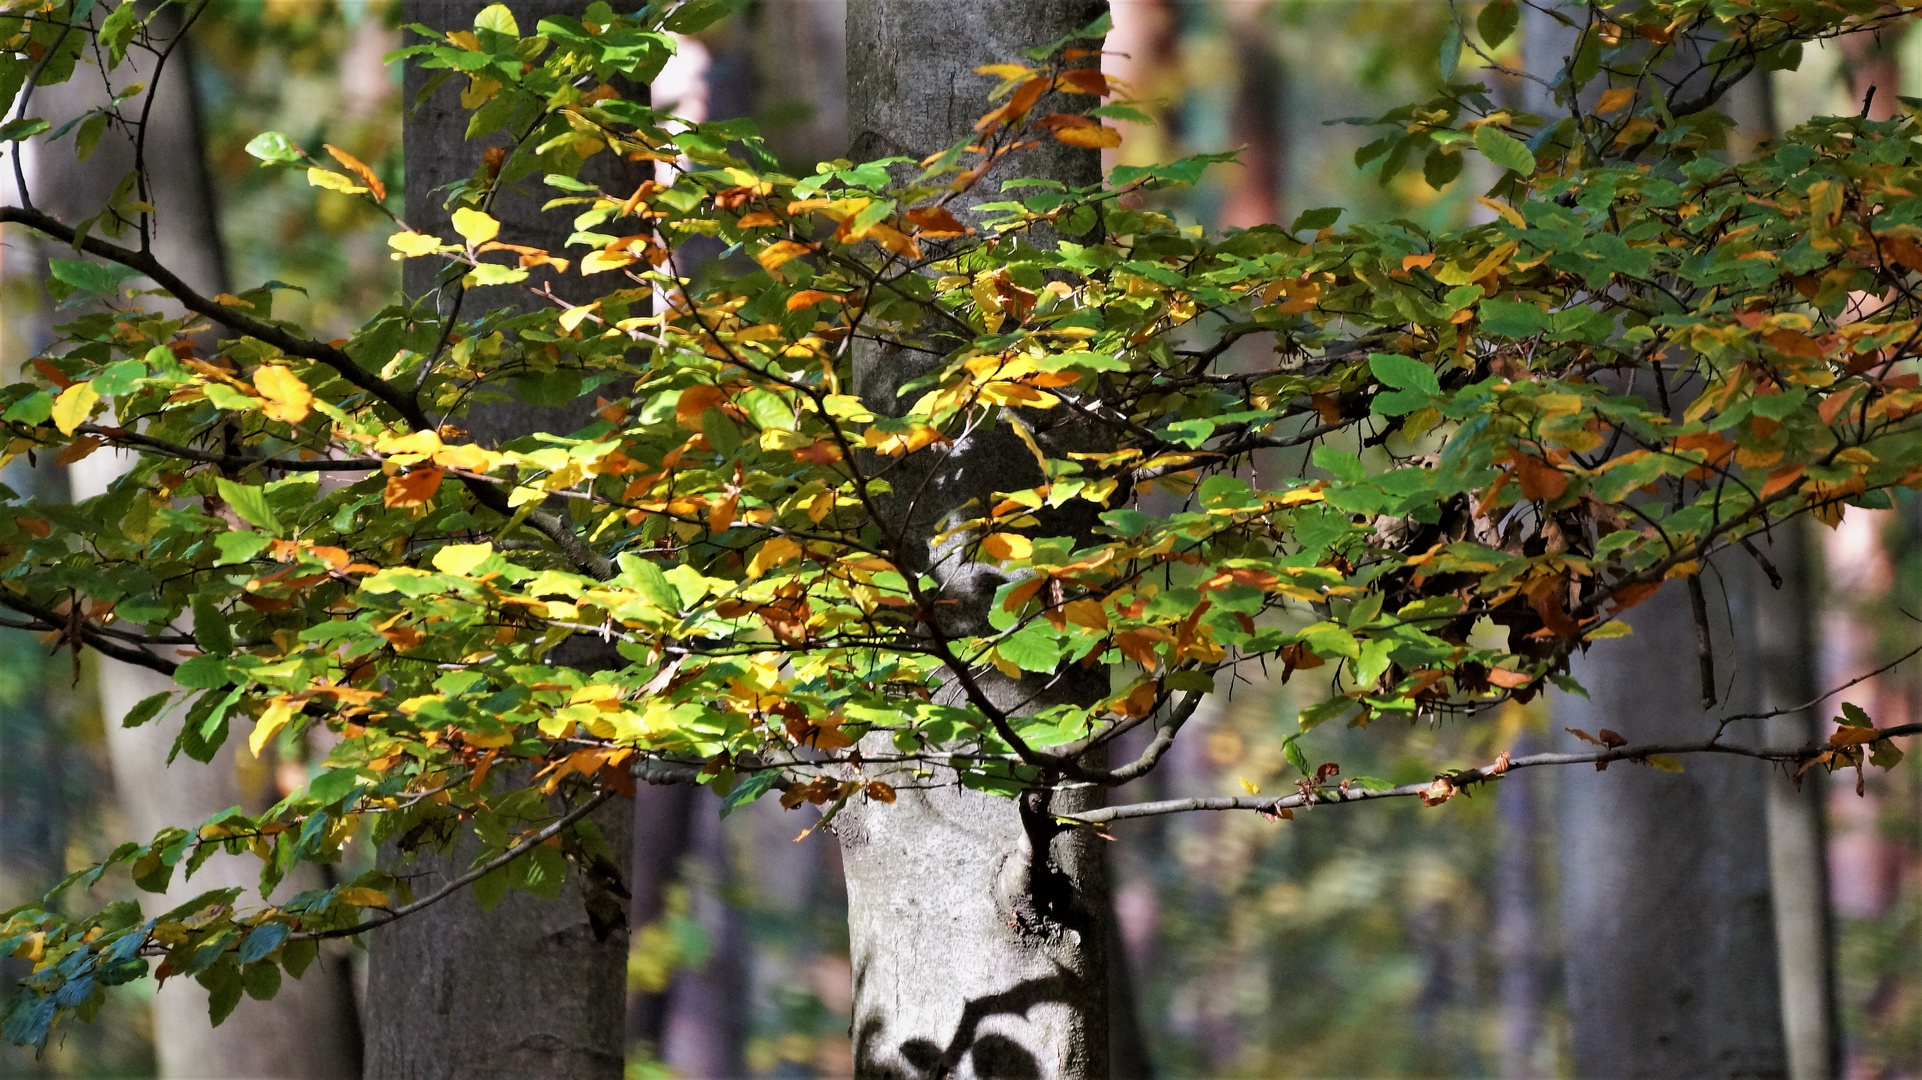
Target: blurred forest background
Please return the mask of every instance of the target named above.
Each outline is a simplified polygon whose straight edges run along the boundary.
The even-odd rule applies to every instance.
[[[1307,812],[1281,824],[1253,815],[1193,815],[1126,823],[1112,847],[1122,952],[1144,1057],[1160,1076],[1551,1076],[1567,1072],[1554,857],[1555,787],[1586,779],[1537,770],[1431,810],[1406,802]],[[1157,126],[1132,128],[1117,157],[1130,164],[1243,146],[1242,165],[1218,168],[1167,208],[1211,228],[1290,220],[1307,207],[1345,206],[1348,221],[1404,217],[1434,227],[1474,220],[1473,181],[1436,193],[1411,169],[1384,187],[1353,161],[1364,129],[1328,122],[1374,114],[1432,91],[1449,5],[1438,0],[1115,0],[1108,68],[1151,105]],[[708,793],[655,797],[643,838],[677,878],[663,911],[639,913],[629,974],[635,1009],[665,1011],[662,1045],[635,1047],[632,1076],[838,1076],[849,1072],[849,969],[837,849],[830,836],[794,837],[811,822],[765,801],[724,821]],[[277,313],[343,336],[399,288],[383,223],[357,202],[258,167],[242,147],[262,129],[343,147],[401,185],[399,73],[380,62],[401,40],[393,0],[216,0],[193,29],[191,73],[230,280],[287,282]],[[1922,771],[1907,769],[1827,790],[1828,860],[1847,1077],[1922,1077]],[[93,666],[21,632],[0,629],[0,910],[25,900],[133,833],[118,796]],[[843,153],[843,7],[834,0],[755,0],[683,49],[653,91],[692,118],[753,117],[793,170]],[[1851,513],[1837,530],[1821,530],[1816,614],[1822,686],[1837,685],[1921,643],[1922,503]],[[1244,685],[1132,798],[1241,792],[1243,785],[1286,784],[1281,740],[1315,685]],[[1326,745],[1348,774],[1426,780],[1438,761],[1482,760],[1552,731],[1554,702],[1537,702],[1470,725],[1341,732]],[[1815,51],[1769,88],[1778,129],[1817,112],[1856,112],[1868,82],[1890,107],[1897,92],[1922,95],[1922,33],[1867,49]],[[42,1057],[0,1048],[0,1076],[121,1077],[153,1075],[152,982],[120,988],[98,1024],[74,1030]],[[33,356],[58,317],[34,272],[36,242],[16,230],[4,235],[0,359],[10,371]],[[1851,692],[1885,726],[1915,719],[1922,666],[1907,664]],[[233,783],[251,801],[304,782],[303,762],[260,763],[242,755]],[[17,460],[0,483],[64,499],[64,468]]]

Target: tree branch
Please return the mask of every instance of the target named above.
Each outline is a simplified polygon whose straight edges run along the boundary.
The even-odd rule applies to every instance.
[[[1589,753],[1545,753],[1443,774],[1429,783],[1404,785],[1377,791],[1354,788],[1303,792],[1281,797],[1206,797],[1126,804],[1061,816],[1063,821],[1087,825],[1195,811],[1250,810],[1269,813],[1316,805],[1334,805],[1394,798],[1437,795],[1435,784],[1445,784],[1445,794],[1495,779],[1514,769],[1557,765],[1590,764],[1604,765],[1616,761],[1645,759],[1655,755],[1669,756],[1708,753],[1729,754],[1779,762],[1803,761],[1835,748],[1827,743],[1795,748],[1772,748],[1736,746],[1712,741],[1693,743],[1622,746]],[[1879,730],[1876,741],[1922,732],[1922,722]]]

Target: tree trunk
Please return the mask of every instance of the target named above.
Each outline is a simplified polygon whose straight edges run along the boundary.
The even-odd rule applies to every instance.
[[[1781,1007],[1791,1080],[1825,1080],[1839,1075],[1841,1056],[1834,972],[1834,947],[1830,904],[1825,811],[1826,773],[1815,768],[1798,779],[1772,774],[1767,780],[1767,814],[1774,917],[1781,976]],[[1792,522],[1777,529],[1774,544],[1762,547],[1783,581],[1779,589],[1759,593],[1755,628],[1763,675],[1764,709],[1791,708],[1813,699],[1818,692],[1817,648],[1812,625],[1811,546],[1805,522]],[[1822,740],[1823,715],[1818,706],[1766,720],[1761,732],[1771,746],[1811,745]]]
[[[1565,973],[1574,1073],[1584,1077],[1787,1077],[1770,883],[1765,770],[1748,761],[1707,756],[1689,759],[1681,776],[1622,762],[1602,773],[1559,776],[1558,846]],[[1556,726],[1614,730],[1632,742],[1698,740],[1715,732],[1715,718],[1704,712],[1697,629],[1686,582],[1677,580],[1627,615],[1634,636],[1601,644],[1575,662],[1573,672],[1592,696],[1561,695],[1555,702]],[[1752,710],[1761,697],[1754,650],[1744,646],[1755,607],[1742,552],[1705,566],[1701,578],[1712,631],[1717,714]],[[1529,71],[1553,80],[1569,60],[1576,32],[1543,12],[1524,7],[1524,51]],[[1532,110],[1551,116],[1559,107],[1537,100]],[[1579,746],[1573,736],[1561,734],[1556,748]]]
[[[516,891],[489,913],[466,891],[378,933],[370,946],[367,1075],[380,1080],[407,1080],[544,1077],[548,1080],[617,1080],[623,1073],[627,928],[594,925],[575,877],[559,898],[550,902]],[[451,235],[442,187],[470,175],[480,164],[482,147],[465,141],[468,113],[459,106],[457,78],[416,107],[428,73],[411,64],[405,71],[406,220],[418,230]],[[571,230],[571,213],[539,211],[549,193],[535,176],[501,193],[490,212],[503,223],[503,239],[561,251]],[[541,409],[517,403],[479,409],[465,420],[478,442],[503,442],[541,430],[572,431],[586,421],[585,403]],[[404,0],[401,21],[443,29],[468,29],[487,0]],[[465,834],[448,855],[424,853],[401,870],[414,875],[417,894],[466,869],[477,850],[477,838]],[[635,806],[616,800],[591,818],[622,862],[628,862]],[[581,13],[586,0],[521,0],[508,5],[526,33],[547,13]],[[490,288],[465,299],[465,314],[523,302],[524,292]],[[411,296],[431,291],[438,268],[425,259],[405,263],[404,286]],[[551,279],[557,295],[579,297],[594,288],[576,276]],[[610,660],[585,644],[563,661],[591,669]],[[626,163],[597,162],[600,167],[619,172]]]
[[[1770,885],[1764,768],[1751,761],[1704,756],[1689,759],[1681,776],[1621,762],[1599,775],[1571,774],[1561,779],[1559,842],[1562,917],[1575,1075],[1598,1077],[1784,1077],[1787,1073],[1779,999]],[[1592,697],[1564,696],[1556,702],[1557,722],[1591,732],[1611,727],[1632,743],[1695,740],[1712,733],[1715,721],[1702,713],[1689,600],[1681,582],[1674,582],[1630,614],[1633,636],[1596,647],[1574,670]],[[1716,666],[1728,686],[1732,656],[1723,633]],[[1736,686],[1760,680],[1746,663],[1732,673]],[[1746,711],[1754,694],[1724,703],[1731,710]],[[1738,590],[1734,625],[1748,621]],[[1573,737],[1562,736],[1564,748],[1577,748]],[[1717,603],[1714,624],[1725,627]]]
[[[1495,945],[1499,966],[1497,981],[1499,1075],[1506,1080],[1529,1080],[1543,1074],[1544,1006],[1547,988],[1543,907],[1542,841],[1546,823],[1542,811],[1539,777],[1525,770],[1508,776],[1496,787],[1496,825],[1500,855],[1493,886]],[[1508,749],[1517,756],[1536,752],[1539,738],[1524,730]]]
[[[850,805],[835,823],[847,871],[857,1077],[1105,1077],[1108,1073],[1105,954],[1109,905],[1102,856],[1086,833],[1058,831],[1049,814],[1092,802],[1085,789],[1064,797],[1034,791],[1016,800],[961,788],[939,772],[902,790],[895,805]],[[961,139],[989,106],[976,66],[1018,58],[1019,50],[1053,41],[1089,24],[1106,9],[1098,0],[1038,4],[1014,0],[938,5],[904,0],[853,0],[848,11],[849,126],[855,159],[902,154],[918,160]],[[931,478],[906,535],[931,536],[970,499],[1035,483],[1020,469],[1033,466],[1006,428],[959,442],[945,454],[922,452],[900,463]],[[903,554],[939,579],[955,631],[979,622],[999,580],[986,568],[959,562],[955,546]],[[1050,141],[1027,151],[995,179],[1027,175],[1083,185],[1098,177],[1097,155]],[[855,383],[872,407],[898,408],[892,389],[916,374],[905,355],[868,349],[856,355]],[[969,202],[995,197],[992,190],[975,190]],[[896,477],[905,491],[920,484]]]
[[[245,1001],[219,1028],[209,1027],[207,992],[191,979],[171,979],[154,995],[153,1014],[155,1050],[161,1077],[204,1078],[283,1077],[289,1080],[335,1080],[359,1075],[360,1039],[349,960],[341,951],[328,950],[304,979],[287,981],[272,1002]],[[266,763],[238,757],[231,742],[206,766],[183,759],[163,768],[178,727],[177,711],[130,730],[118,722],[142,698],[177,687],[164,675],[95,654],[102,714],[118,800],[132,834],[147,838],[165,826],[190,827],[233,805],[263,809],[275,798]],[[157,258],[191,285],[209,295],[229,288],[210,178],[207,173],[190,52],[182,44],[161,74],[146,140],[151,200],[157,207],[153,248]],[[36,203],[69,224],[96,213],[134,162],[133,146],[111,131],[85,163],[75,161],[72,141],[36,145],[30,182]],[[179,874],[163,897],[144,901],[147,910],[166,910],[210,888],[240,886],[252,893],[258,886],[258,867],[249,859],[215,858],[190,880]],[[39,91],[34,106],[57,124],[101,102],[103,89],[82,70],[71,82]],[[130,462],[104,451],[71,466],[70,478],[75,500],[100,495]],[[151,56],[134,49],[115,76],[118,85],[153,79]],[[321,868],[309,865],[292,874],[275,894],[282,897],[324,885]],[[163,14],[155,32],[170,35],[174,19]],[[143,102],[135,98],[125,110],[136,117]]]

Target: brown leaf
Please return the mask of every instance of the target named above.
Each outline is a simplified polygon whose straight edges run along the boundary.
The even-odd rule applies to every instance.
[[[1064,72],[1056,79],[1055,87],[1067,92],[1100,97],[1108,95],[1111,91],[1108,83],[1101,71],[1094,69],[1077,69]]]
[[[875,780],[867,783],[865,790],[866,794],[871,798],[886,804],[894,804],[897,798],[895,788],[883,781]]]

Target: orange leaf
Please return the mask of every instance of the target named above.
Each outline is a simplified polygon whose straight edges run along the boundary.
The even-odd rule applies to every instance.
[[[887,804],[894,804],[897,796],[894,788],[886,782],[875,780],[869,782],[865,787],[866,794],[871,798]]]
[[[1040,575],[1030,578],[1014,586],[1003,601],[1003,610],[1009,612],[1019,612],[1050,579]]]
[[[384,492],[385,505],[392,507],[411,507],[425,504],[437,493],[444,476],[444,470],[437,468],[419,468],[408,473],[389,477]]]
[[[1402,261],[1402,267],[1404,271],[1417,268],[1426,269],[1432,265],[1436,257],[1433,253],[1406,255]]]
[[[1842,726],[1830,734],[1829,741],[1832,746],[1837,748],[1874,742],[1881,738],[1881,733],[1873,727],[1855,726]]]
[[[331,144],[323,144],[325,149],[339,162],[357,177],[372,193],[377,201],[384,201],[387,196],[387,190],[383,182],[371,168],[344,150]]]
[[[698,384],[682,390],[675,412],[677,424],[683,428],[695,431],[702,430],[702,419],[706,412],[721,405],[728,400],[726,393],[718,387],[706,384]]]
[[[842,460],[842,451],[836,444],[826,441],[818,441],[803,447],[793,450],[792,455],[797,461],[819,465],[828,465]]]
[[[1497,667],[1489,670],[1487,678],[1491,684],[1505,688],[1515,688],[1523,686],[1533,681],[1533,676],[1525,673]]]
[[[1106,631],[1109,625],[1106,613],[1099,602],[1091,599],[1082,599],[1067,603],[1063,609],[1067,621],[1091,630]]]
[[[1523,496],[1529,500],[1550,501],[1560,497],[1566,490],[1569,482],[1569,476],[1542,459],[1518,452],[1514,457],[1516,473],[1520,481]]]
[[[17,518],[16,523],[23,529],[35,537],[43,539],[49,536],[52,530],[52,526],[47,520],[35,518]]]
[[[835,294],[819,290],[810,289],[798,292],[788,298],[786,302],[786,310],[792,312],[827,301],[840,301],[840,297]]]
[[[1760,497],[1765,500],[1797,483],[1805,471],[1805,465],[1797,465],[1783,468],[1770,473],[1760,492]]]
[[[1661,586],[1661,582],[1646,582],[1625,586],[1614,591],[1613,597],[1615,614],[1630,608],[1644,601],[1657,592]]]
[[[1057,88],[1067,92],[1100,97],[1108,95],[1111,91],[1107,81],[1101,72],[1095,69],[1077,69],[1061,73],[1055,83]]]
[[[775,215],[766,211],[757,211],[742,217],[735,225],[739,228],[751,228],[777,225],[781,223]]]
[[[965,235],[972,230],[957,219],[942,206],[911,208],[905,215],[908,221],[919,229],[921,235],[935,239]]]
[[[1792,329],[1782,328],[1763,335],[1763,341],[1771,347],[1788,356],[1807,359],[1822,359],[1823,351],[1819,345],[1807,335]]]

